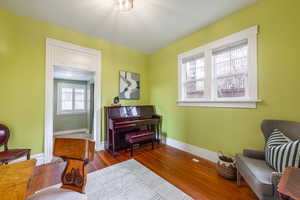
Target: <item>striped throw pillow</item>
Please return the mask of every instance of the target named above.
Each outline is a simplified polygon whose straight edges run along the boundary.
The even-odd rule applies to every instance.
[[[284,169],[290,166],[299,167],[300,167],[300,140],[293,141],[286,136],[280,131],[276,129],[275,129],[268,139],[265,148],[265,155],[267,164],[276,170],[276,171],[280,172],[284,171]]]

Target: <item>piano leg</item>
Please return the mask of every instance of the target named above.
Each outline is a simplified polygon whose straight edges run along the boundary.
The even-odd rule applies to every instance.
[[[156,129],[156,133],[157,143],[160,144],[160,126],[158,123],[155,127]]]
[[[115,150],[116,143],[115,145],[116,141],[115,138],[115,131],[113,131],[112,134],[112,156],[115,157],[117,156],[117,154]]]
[[[133,144],[130,144],[131,158],[133,155]]]

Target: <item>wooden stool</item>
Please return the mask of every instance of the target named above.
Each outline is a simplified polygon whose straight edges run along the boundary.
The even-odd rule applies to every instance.
[[[78,200],[87,200],[87,195],[85,195],[85,188],[87,180],[87,172],[86,167],[89,161],[94,160],[95,142],[85,139],[61,138],[56,138],[54,146],[54,156],[60,157],[67,162],[67,164],[61,178],[62,180],[62,184],[61,188],[50,188],[36,193],[29,198],[29,200],[50,200],[54,199],[61,200],[67,199]]]
[[[137,144],[145,142],[151,141],[152,145],[152,149],[154,149],[154,144],[155,136],[154,132],[149,131],[145,130],[147,131],[142,131],[127,133],[125,136],[126,141],[130,144],[131,154],[132,157],[133,155],[133,148],[134,144]]]
[[[92,161],[94,158],[95,146],[95,142],[85,139],[61,138],[56,138],[54,148],[54,156],[60,157],[68,163],[63,173],[62,178],[62,188],[67,189],[73,190],[81,193],[85,193],[85,191],[87,172],[86,167],[89,161]]]

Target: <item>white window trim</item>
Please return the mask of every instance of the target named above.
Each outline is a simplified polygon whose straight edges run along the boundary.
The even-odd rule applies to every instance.
[[[226,107],[249,108],[256,108],[256,103],[262,100],[258,99],[257,92],[258,83],[257,78],[257,39],[258,27],[257,25],[247,29],[230,35],[221,39],[212,42],[187,52],[183,53],[178,56],[178,99],[177,104],[180,106],[192,106],[215,107]],[[212,88],[214,88],[213,74],[212,59],[212,53],[215,49],[229,45],[242,40],[248,40],[248,66],[250,66],[248,70],[249,98],[216,98],[215,94],[211,94]],[[195,98],[191,99],[184,98],[183,82],[182,77],[183,72],[182,61],[184,59],[201,53],[205,55],[205,73],[207,76],[205,84],[205,93],[207,96],[206,98],[196,99]]]
[[[64,115],[81,114],[85,114],[87,111],[87,89],[85,85],[79,84],[67,83],[59,82],[57,85],[57,115]],[[75,100],[74,91],[73,92],[73,99],[72,104],[73,102],[72,108],[73,106],[73,110],[67,111],[65,111],[61,110],[61,92],[63,87],[66,87],[76,89],[84,89],[85,93],[85,100],[84,109],[80,110],[75,110],[74,107]]]

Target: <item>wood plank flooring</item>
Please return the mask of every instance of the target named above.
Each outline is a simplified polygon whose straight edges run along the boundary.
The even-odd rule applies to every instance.
[[[134,158],[141,163],[195,199],[200,200],[257,200],[255,195],[244,182],[242,187],[237,187],[234,181],[225,180],[219,176],[216,171],[216,165],[213,163],[200,158],[197,158],[201,161],[198,163],[191,161],[196,156],[190,154],[166,145],[158,145],[153,151],[149,145],[135,150],[135,154]],[[54,184],[60,183],[60,176],[65,165],[63,162],[58,162],[36,167],[34,173],[32,183],[31,193]],[[105,151],[95,152],[95,160],[88,165],[88,171],[90,172],[101,169],[126,160],[131,159],[129,152],[121,151],[116,158],[112,157],[108,152]]]

